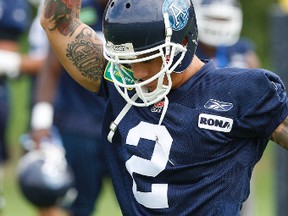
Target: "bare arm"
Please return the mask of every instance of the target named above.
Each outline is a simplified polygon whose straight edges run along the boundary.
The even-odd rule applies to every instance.
[[[33,108],[31,119],[31,129],[30,133],[33,139],[36,143],[38,147],[42,139],[50,136],[50,131],[52,126],[53,120],[53,103],[60,74],[62,69],[61,65],[50,48],[47,58],[37,76],[35,90],[35,104]],[[40,115],[36,113],[39,113],[39,108],[35,108],[40,104],[44,104],[50,104],[45,106],[51,107],[52,113],[48,112],[48,114],[45,112]],[[40,122],[41,127],[39,129],[39,120]],[[43,116],[47,116],[44,119]],[[49,115],[48,120],[46,119]],[[44,120],[44,125],[42,124]]]
[[[35,103],[43,102],[47,102],[51,104],[53,103],[55,95],[56,89],[60,74],[62,68],[58,60],[51,49],[49,52],[46,60],[37,77],[35,89]]]
[[[272,134],[270,138],[271,140],[285,148],[288,149],[288,117],[286,117],[284,121],[280,124]]]
[[[88,26],[80,21],[79,19],[81,0],[75,0],[71,3],[67,0],[66,3],[62,0],[45,0],[41,16],[41,24],[44,29],[45,30],[53,50],[60,62],[70,75],[82,86],[93,92],[97,92],[99,89],[105,65],[105,61],[103,55],[103,51],[101,39],[97,37],[97,33]]]

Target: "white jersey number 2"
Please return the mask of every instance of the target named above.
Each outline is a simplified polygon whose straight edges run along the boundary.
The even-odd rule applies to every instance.
[[[144,122],[140,122],[138,125],[130,130],[127,137],[126,144],[129,145],[137,146],[139,142],[140,138],[147,139],[155,142],[155,146],[154,150],[152,154],[151,160],[149,160],[133,155],[130,159],[126,161],[126,167],[133,179],[133,192],[135,197],[138,202],[148,208],[155,209],[164,208],[168,208],[168,184],[152,184],[152,188],[151,192],[142,192],[137,190],[137,183],[133,177],[133,173],[145,176],[154,177],[160,174],[165,168],[168,161],[171,147],[173,139],[172,138],[165,126],[160,125],[156,125]]]

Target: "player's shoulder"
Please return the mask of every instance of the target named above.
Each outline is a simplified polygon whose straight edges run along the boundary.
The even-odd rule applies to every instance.
[[[231,79],[235,79],[237,80],[239,78],[245,79],[244,80],[240,80],[238,81],[243,81],[246,79],[249,79],[251,83],[252,82],[256,82],[260,80],[264,80],[263,81],[274,77],[279,79],[279,76],[273,72],[263,68],[251,68],[233,67],[227,67],[223,68],[219,68],[215,69],[217,75],[226,76]]]
[[[226,67],[228,68],[220,68],[216,69],[213,73],[210,73],[210,75],[214,81],[222,84],[216,85],[222,89],[227,89],[235,95],[250,96],[261,97],[265,92],[269,91],[273,91],[278,88],[285,89],[284,85],[282,81],[278,75],[268,70],[259,68],[232,68]]]
[[[244,53],[248,52],[252,50],[255,50],[255,45],[251,39],[245,37],[241,37],[236,43],[229,47],[228,48],[229,52],[230,52],[234,53],[232,52]]]
[[[244,45],[249,46],[247,45],[251,46],[254,46],[254,42],[249,38],[245,37],[241,37],[235,44],[236,45]]]

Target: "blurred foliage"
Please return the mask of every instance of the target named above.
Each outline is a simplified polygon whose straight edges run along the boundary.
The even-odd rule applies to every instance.
[[[250,38],[254,42],[256,47],[256,51],[262,61],[262,65],[264,68],[271,69],[271,58],[269,50],[271,49],[270,42],[270,26],[269,28],[270,11],[272,6],[278,2],[275,0],[240,0],[242,6],[243,12],[243,18],[244,16],[242,35]]]

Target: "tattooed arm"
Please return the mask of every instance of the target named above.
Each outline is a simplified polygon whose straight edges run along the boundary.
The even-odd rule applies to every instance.
[[[103,56],[101,39],[97,37],[97,33],[88,26],[80,21],[79,17],[81,5],[81,0],[45,0],[41,17],[41,24],[46,32],[52,48],[57,57],[63,66],[72,77],[82,86],[93,92],[97,92],[99,89],[105,65],[105,61]]]
[[[287,149],[288,149],[288,117],[286,117],[284,121],[280,124],[272,134],[270,139],[283,147]]]

